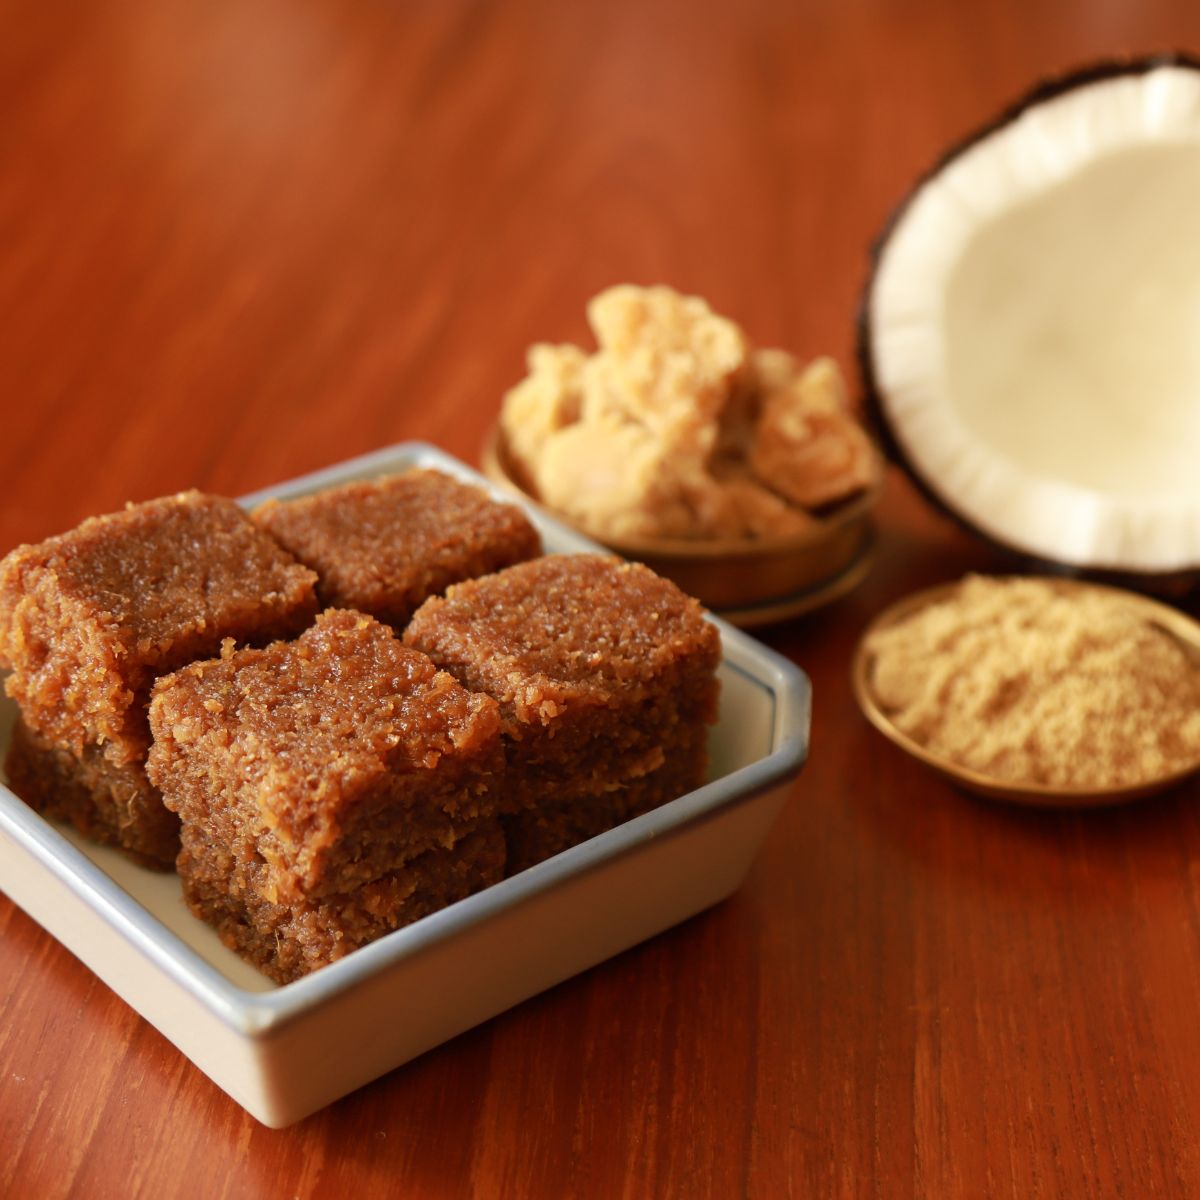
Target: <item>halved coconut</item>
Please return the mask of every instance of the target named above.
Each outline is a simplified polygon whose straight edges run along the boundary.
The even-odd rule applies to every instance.
[[[1163,573],[1200,568],[1200,61],[1174,56],[1088,68],[1040,88],[957,149],[917,185],[879,242],[862,313],[859,346],[868,399],[888,446],[926,492],[966,523],[1010,548],[1054,563],[1134,573]]]

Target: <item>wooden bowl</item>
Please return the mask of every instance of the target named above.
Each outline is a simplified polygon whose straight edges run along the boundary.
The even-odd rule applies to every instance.
[[[865,577],[873,557],[874,529],[871,517],[882,487],[882,459],[872,486],[821,519],[819,526],[800,535],[776,538],[695,540],[664,538],[618,539],[601,536],[575,522],[567,522],[621,556],[646,564],[728,619],[745,628],[796,615],[828,603],[857,585]],[[492,429],[481,453],[482,469],[489,479],[517,498],[536,504],[538,499],[519,482],[499,426]]]
[[[903,732],[877,702],[872,685],[873,658],[866,648],[872,633],[897,623],[928,606],[951,597],[962,584],[952,583],[921,591],[907,597],[885,610],[868,626],[858,644],[852,666],[852,687],[859,706],[869,721],[895,745],[963,789],[982,796],[1024,806],[1064,809],[1111,806],[1128,803],[1160,793],[1200,771],[1200,762],[1137,783],[1103,788],[1020,784],[983,774],[930,750]],[[1146,622],[1157,626],[1178,641],[1200,663],[1200,624],[1176,609],[1122,589],[1064,579],[1052,581],[1056,589],[1063,592],[1096,590],[1115,594]]]

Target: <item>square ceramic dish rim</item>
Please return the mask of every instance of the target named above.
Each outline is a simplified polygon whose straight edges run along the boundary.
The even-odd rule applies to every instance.
[[[251,1039],[266,1039],[293,1021],[312,1014],[373,975],[549,890],[567,879],[590,873],[651,839],[666,839],[727,809],[749,801],[800,772],[807,756],[811,687],[804,673],[788,660],[710,614],[723,639],[722,664],[771,691],[774,711],[768,754],[665,805],[385,937],[306,977],[263,993],[240,988],[169,929],[51,825],[0,783],[0,828],[156,968],[234,1032]],[[505,503],[513,501],[460,461],[428,443],[403,442],[333,465],[241,498],[246,508],[272,497],[287,498],[390,471],[430,466],[480,486]],[[602,548],[529,505],[523,505],[541,533],[554,543],[554,552],[604,552]]]

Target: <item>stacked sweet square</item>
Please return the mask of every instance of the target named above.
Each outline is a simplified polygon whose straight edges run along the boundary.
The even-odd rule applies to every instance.
[[[697,787],[704,779],[707,726],[716,719],[720,638],[695,601],[643,566],[599,555],[551,556],[455,586],[422,606],[405,632],[405,640],[472,689],[495,697],[505,721],[509,802],[505,819],[510,871],[518,871]]]
[[[539,557],[539,537],[523,514],[437,472],[419,471],[265,506],[248,519],[232,502],[191,493],[134,507],[33,547],[19,547],[0,566],[0,662],[12,669],[6,685],[22,712],[5,764],[10,785],[33,806],[159,866],[175,862],[189,906],[232,947],[280,983],[296,978],[399,927],[694,788],[704,779],[707,726],[715,720],[720,637],[695,602],[645,568],[593,555]]]
[[[503,877],[504,839],[494,813],[502,763],[497,706],[490,698],[471,694],[368,615],[331,608],[295,641],[227,653],[158,681],[151,706],[150,775],[183,823],[183,849],[178,863],[189,902],[231,945],[283,982]]]
[[[401,632],[422,601],[456,582],[479,576],[541,554],[540,536],[519,508],[490,500],[486,494],[434,470],[413,470],[400,475],[354,482],[291,501],[268,501],[253,512],[254,519],[300,561],[318,572],[317,592],[322,605],[356,609],[372,615]]]
[[[8,777],[27,802],[49,815],[70,821],[91,838],[121,846],[148,863],[170,867],[179,848],[178,820],[163,807],[143,770],[150,743],[147,707],[154,679],[190,661],[217,653],[224,639],[263,643],[301,631],[315,615],[314,576],[253,524],[234,502],[189,491],[86,520],[75,531],[12,551],[0,565],[0,665],[11,669],[6,686],[22,713],[7,761]]]

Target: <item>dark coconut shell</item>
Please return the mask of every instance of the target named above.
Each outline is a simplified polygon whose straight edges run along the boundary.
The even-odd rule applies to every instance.
[[[1028,568],[1052,574],[1087,578],[1179,597],[1200,588],[1200,570],[1157,573],[1093,569],[1042,558],[1007,543],[970,522],[911,462],[892,428],[879,387],[871,347],[870,302],[883,250],[919,192],[954,160],[989,135],[1006,126],[1029,110],[1058,96],[1095,82],[1130,75],[1142,75],[1166,65],[1200,71],[1200,56],[1180,51],[1105,60],[1082,66],[1043,81],[978,128],[955,143],[922,173],[897,205],[870,246],[867,279],[861,294],[856,320],[856,356],[863,392],[863,412],[887,458],[901,468],[929,503],[968,532],[1020,560]]]

